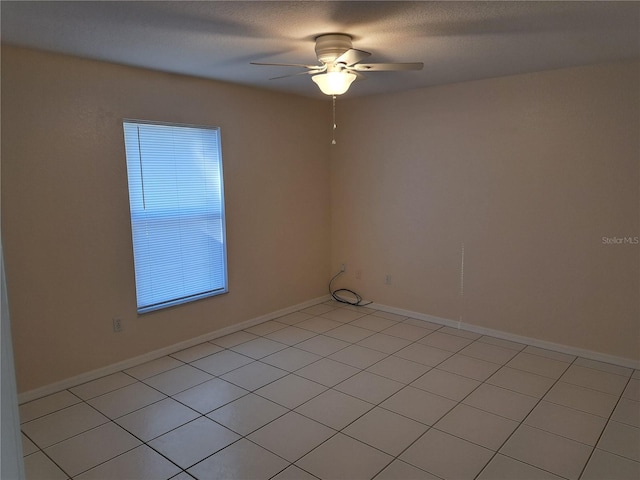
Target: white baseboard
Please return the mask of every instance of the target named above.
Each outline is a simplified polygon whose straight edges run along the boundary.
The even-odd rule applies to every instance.
[[[615,356],[595,351],[555,343],[534,338],[517,335],[502,331],[479,326],[398,308],[375,303],[371,303],[368,307],[387,312],[405,316],[472,332],[541,348],[553,351],[581,357],[602,362],[640,370],[640,360],[638,360]]]
[[[20,404],[76,386],[156,359],[222,336],[227,335],[326,301],[331,299],[330,295],[326,295],[233,325],[129,359],[94,370],[60,381],[18,394],[18,400]],[[493,337],[537,347],[549,350],[634,369],[640,369],[640,361],[560,344],[523,336],[466,323],[376,303],[366,305],[370,308],[396,314]]]
[[[253,326],[329,300],[331,296],[327,295],[310,300],[233,325],[187,340],[129,359],[97,369],[35,389],[18,394],[18,402],[21,404],[100,378],[156,359],[179,351]]]

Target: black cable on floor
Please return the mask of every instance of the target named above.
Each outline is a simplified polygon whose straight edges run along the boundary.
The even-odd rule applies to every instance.
[[[345,272],[341,270],[335,275],[331,279],[329,283],[329,291],[332,297],[338,302],[347,304],[355,306],[364,306],[374,303],[370,301],[366,303],[362,303],[363,300],[361,296],[355,292],[351,290],[343,288],[342,289],[332,290],[332,282],[340,275]],[[351,294],[355,299],[355,301],[352,301],[338,295],[338,292],[345,292]]]

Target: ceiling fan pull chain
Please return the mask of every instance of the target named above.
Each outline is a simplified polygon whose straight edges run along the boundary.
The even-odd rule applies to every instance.
[[[335,135],[335,131],[337,127],[336,122],[336,113],[335,109],[336,103],[336,95],[332,95],[332,112],[333,116],[332,131],[332,145],[336,145]]]

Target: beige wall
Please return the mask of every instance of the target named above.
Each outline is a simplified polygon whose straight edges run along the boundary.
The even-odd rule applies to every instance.
[[[23,392],[176,343],[326,294],[330,242],[329,179],[327,128],[329,103],[242,87],[20,49],[2,48],[2,225],[19,391]],[[229,278],[229,294],[137,317],[122,122],[123,118],[221,126],[226,200]],[[125,332],[112,333],[112,316],[124,318]]]
[[[602,237],[639,237],[640,79],[638,63],[618,63],[486,80],[339,102],[338,143],[332,154],[332,267],[346,261],[348,270],[341,285],[349,285],[367,298],[382,304],[463,322],[547,341],[631,359],[640,359],[640,245],[603,246]],[[464,302],[460,297],[461,244],[464,243]],[[383,284],[385,274],[393,276],[391,285]]]
[[[602,237],[639,236],[639,64],[621,63],[502,78],[358,99],[341,98],[338,103],[338,145],[328,150],[328,102],[9,47],[2,48],[2,226],[19,390],[23,392],[173,344],[325,294],[329,272],[345,261],[349,269],[340,283],[379,303],[525,336],[632,359],[640,359],[639,293],[640,246],[602,246]],[[137,317],[122,128],[122,117],[221,126],[226,194],[230,294]],[[464,303],[459,297],[461,244],[465,247]],[[113,315],[124,318],[125,332],[114,335],[111,325]],[[383,285],[385,274],[392,275],[392,285]]]

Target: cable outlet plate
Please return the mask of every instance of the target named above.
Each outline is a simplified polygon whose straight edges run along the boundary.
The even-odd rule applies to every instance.
[[[346,270],[346,264],[344,263],[342,263],[340,269],[341,272],[345,272]]]
[[[113,323],[113,331],[116,333],[122,332],[123,330],[123,326],[122,319],[118,317],[116,317],[112,319]]]

